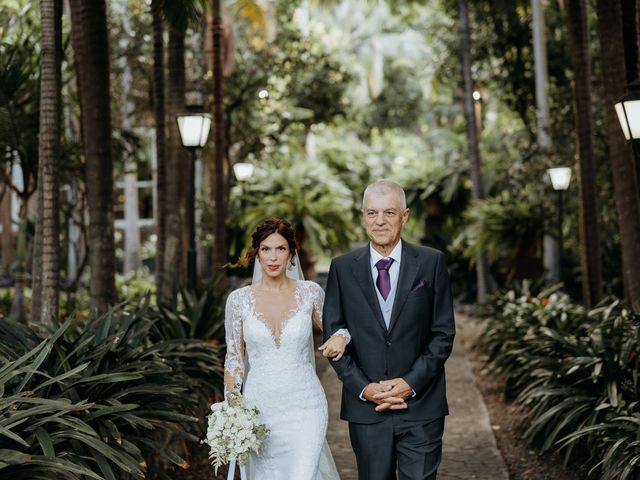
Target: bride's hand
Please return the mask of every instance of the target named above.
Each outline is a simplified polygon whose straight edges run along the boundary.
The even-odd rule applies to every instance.
[[[345,337],[341,335],[333,335],[322,345],[318,348],[322,353],[324,357],[332,357],[333,361],[337,361],[342,357],[348,343]]]

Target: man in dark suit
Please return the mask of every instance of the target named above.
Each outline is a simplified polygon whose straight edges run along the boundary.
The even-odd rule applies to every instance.
[[[409,216],[404,191],[394,182],[382,180],[368,186],[363,197],[363,220],[370,242],[367,246],[332,260],[327,283],[323,317],[325,341],[334,331],[349,329],[351,341],[341,359],[331,362],[343,384],[341,418],[348,421],[351,441],[356,457],[360,480],[394,480],[398,471],[401,480],[435,480],[441,457],[444,419],[448,412],[445,390],[444,363],[450,354],[455,333],[453,306],[449,278],[443,253],[432,248],[415,246],[401,240],[401,231]]]

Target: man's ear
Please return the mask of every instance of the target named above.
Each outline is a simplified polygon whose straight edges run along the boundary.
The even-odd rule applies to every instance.
[[[405,224],[408,220],[410,213],[410,209],[408,208],[406,208],[403,213],[403,224]]]

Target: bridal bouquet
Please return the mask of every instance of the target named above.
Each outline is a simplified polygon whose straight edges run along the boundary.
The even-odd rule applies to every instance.
[[[241,465],[247,465],[250,450],[257,452],[262,442],[270,432],[265,425],[259,422],[259,411],[255,408],[248,408],[238,386],[228,396],[226,400],[211,406],[212,413],[208,417],[208,426],[207,435],[204,441],[210,448],[209,456],[212,461],[216,475],[219,467],[234,459]]]

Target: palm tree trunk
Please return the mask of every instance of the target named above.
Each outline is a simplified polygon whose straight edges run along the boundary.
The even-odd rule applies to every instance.
[[[125,155],[124,193],[124,213],[125,225],[124,248],[124,266],[123,270],[125,274],[137,271],[141,266],[140,251],[139,206],[137,164],[135,156],[127,151]],[[121,113],[122,119],[122,127],[124,131],[131,131],[133,127],[133,117],[135,106],[132,100],[131,93],[133,79],[131,67],[127,56],[123,55],[117,60],[121,71],[120,80],[122,99]],[[122,34],[119,39],[119,45],[120,51],[127,51],[133,33],[130,20],[128,16],[127,7],[129,0],[119,0],[113,7],[117,7],[122,19]]]
[[[591,88],[591,60],[589,46],[589,32],[587,18],[587,0],[568,0],[566,9],[569,29],[570,49],[574,73],[575,114],[578,149],[579,211],[580,229],[580,250],[582,274],[582,286],[584,301],[588,306],[593,306],[600,300],[602,293],[602,278],[600,261],[595,159],[593,149],[593,122],[591,108],[592,101]]]
[[[112,199],[113,187],[113,170],[111,150],[111,133],[109,53],[106,5],[104,0],[95,0],[88,2],[81,0],[70,0],[73,33],[72,38],[78,74],[82,132],[85,161],[85,171],[89,217],[89,263],[91,271],[90,292],[92,308],[102,312],[116,302],[115,277],[114,216]]]
[[[622,28],[622,12],[620,0],[598,0],[597,5],[599,38],[601,51],[604,97],[609,150],[608,154],[611,165],[614,185],[614,195],[616,203],[621,242],[622,264],[626,297],[629,303],[637,309],[640,308],[640,206],[635,180],[634,163],[630,149],[620,131],[618,119],[613,107],[624,88],[625,82],[625,64]]]
[[[170,25],[169,34],[168,56],[169,70],[167,92],[168,146],[166,166],[166,205],[171,207],[166,209],[166,243],[165,243],[162,290],[159,296],[159,301],[166,305],[172,303],[177,285],[184,283],[186,267],[185,256],[187,251],[183,244],[183,235],[186,218],[185,198],[187,189],[185,183],[188,180],[186,150],[182,145],[175,115],[184,111],[185,107],[185,30]]]
[[[214,270],[224,277],[224,271],[219,268],[227,262],[226,226],[227,209],[226,196],[226,190],[227,186],[224,161],[225,149],[223,73],[222,56],[223,40],[223,26],[221,10],[221,0],[212,0],[213,30],[213,110],[215,151],[214,156],[214,180],[215,184],[214,195],[215,208],[214,229],[214,245],[213,254]],[[225,282],[216,283],[222,288]]]
[[[151,5],[153,20],[153,49],[154,61],[153,72],[154,112],[156,132],[155,136],[157,156],[156,169],[157,208],[156,231],[157,237],[155,271],[156,291],[159,295],[163,288],[164,270],[164,263],[166,228],[166,220],[165,222],[167,204],[166,191],[166,178],[165,129],[165,108],[164,85],[164,26],[161,8],[160,0],[153,0]]]
[[[637,24],[639,12],[636,12],[636,0],[621,0],[621,7],[624,57],[625,63],[626,79],[626,83],[630,83],[638,78],[638,64],[639,60],[638,49],[638,33]]]
[[[5,186],[0,201],[0,224],[2,228],[1,246],[1,256],[0,273],[4,274],[9,272],[10,266],[14,258],[15,249],[14,244],[15,240],[13,232],[11,217],[12,193],[9,188]]]
[[[61,90],[62,28],[62,0],[43,0],[40,2],[42,35],[41,48],[41,83],[40,106],[38,204],[36,227],[35,253],[33,263],[34,269],[38,266],[38,275],[34,276],[34,293],[32,303],[32,316],[31,321],[35,323],[50,322],[53,317],[58,315],[60,274],[59,261],[59,198],[60,194],[59,183],[59,160],[61,121]]]
[[[468,150],[472,183],[472,199],[477,200],[483,198],[483,193],[481,173],[481,162],[478,145],[478,137],[476,119],[473,101],[473,94],[474,88],[471,70],[472,65],[471,46],[471,35],[467,0],[459,0],[459,5],[461,20],[461,38],[462,64],[464,83],[464,108],[467,127]],[[480,254],[476,262],[477,286],[477,301],[481,304],[485,302],[488,291],[488,268],[485,254]]]

